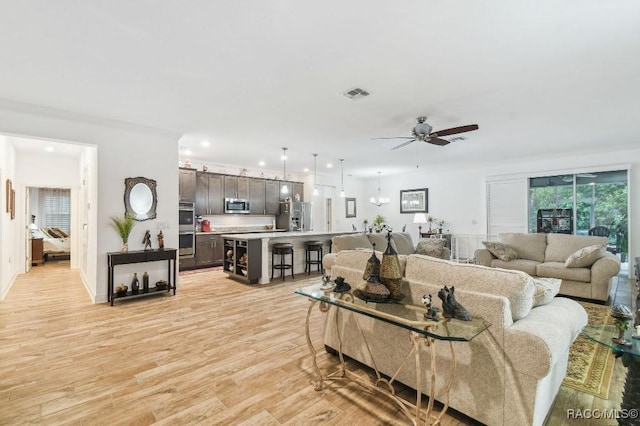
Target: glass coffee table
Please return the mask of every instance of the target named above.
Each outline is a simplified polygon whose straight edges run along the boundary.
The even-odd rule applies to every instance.
[[[610,348],[616,357],[621,357],[623,365],[628,368],[623,395],[623,399],[621,403],[621,410],[622,414],[628,413],[638,409],[638,401],[640,401],[640,340],[636,337],[632,337],[633,328],[625,332],[624,340],[630,343],[629,345],[616,344],[612,341],[617,338],[619,331],[617,327],[613,325],[587,325],[582,332],[585,336],[594,341]],[[636,418],[619,418],[619,425],[637,425],[639,421],[636,414]]]
[[[369,389],[381,392],[393,399],[407,416],[416,424],[424,422],[434,424],[438,423],[448,408],[449,400],[449,391],[453,383],[456,367],[454,342],[468,342],[491,326],[487,321],[477,317],[470,321],[443,318],[438,321],[426,319],[424,315],[428,310],[423,306],[401,303],[382,303],[366,302],[353,296],[351,292],[343,293],[333,293],[330,288],[323,289],[322,283],[296,289],[295,293],[309,298],[311,302],[308,310],[305,326],[307,343],[311,353],[316,376],[315,389],[322,390],[324,381],[345,379],[353,381]],[[358,314],[370,317],[409,331],[411,346],[405,360],[413,353],[416,365],[416,372],[421,372],[420,347],[429,347],[431,382],[429,400],[426,410],[422,410],[422,374],[416,374],[416,403],[413,404],[397,396],[392,383],[405,363],[398,366],[395,374],[388,380],[379,372],[374,361],[372,367],[375,373],[375,381],[368,380],[348,370],[343,356],[340,328],[336,326],[338,342],[337,350],[341,367],[335,372],[323,375],[317,364],[316,353],[309,334],[311,312],[318,302],[321,312],[328,312],[332,306],[337,308],[334,317],[327,316],[326,321],[334,320],[337,326],[341,314]],[[437,416],[432,415],[435,392],[436,362],[436,342],[449,342],[449,348],[451,355],[451,375],[446,383],[444,407]],[[358,322],[358,315],[353,315],[364,344],[372,359],[375,357]],[[384,384],[388,389],[379,386]]]

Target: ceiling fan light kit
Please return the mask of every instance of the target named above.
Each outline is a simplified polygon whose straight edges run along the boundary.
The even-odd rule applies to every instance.
[[[398,137],[374,138],[375,139],[410,139],[390,149],[396,150],[416,141],[420,141],[440,146],[448,145],[452,140],[465,140],[458,138],[453,138],[450,140],[442,139],[441,137],[467,132],[480,129],[477,124],[468,125],[451,128],[438,131],[432,133],[432,127],[426,121],[426,116],[418,116],[416,126],[412,128],[412,137]]]

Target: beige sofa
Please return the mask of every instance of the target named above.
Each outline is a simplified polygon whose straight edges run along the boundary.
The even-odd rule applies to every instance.
[[[569,235],[565,234],[538,234],[506,233],[498,235],[498,241],[503,243],[514,249],[518,256],[514,259],[506,261],[499,259],[486,249],[480,249],[475,252],[475,256],[479,264],[498,268],[520,270],[532,276],[562,279],[559,294],[606,302],[610,293],[612,280],[620,271],[620,261],[616,256],[604,250],[608,242],[607,237]],[[601,245],[603,255],[592,264],[584,267],[567,267],[565,263],[568,257],[578,250],[593,245]]]
[[[403,288],[405,303],[420,304],[423,294],[432,294],[438,308],[441,304],[436,294],[444,285],[455,286],[457,299],[475,316],[481,317],[492,324],[489,328],[469,342],[453,342],[456,354],[457,369],[450,395],[450,407],[488,425],[542,425],[554,401],[567,369],[569,348],[587,322],[586,311],[576,302],[567,298],[551,297],[541,306],[532,307],[535,288],[532,278],[521,272],[453,262],[415,254],[406,257]],[[410,348],[409,331],[363,315],[342,313],[337,319],[342,338],[342,349],[344,354],[370,366],[374,363],[382,373],[391,376]],[[361,285],[363,271],[370,253],[356,250],[339,252],[332,269],[333,276],[342,276],[353,286]],[[450,372],[449,342],[437,342],[437,366],[436,399],[444,403],[444,386]],[[336,332],[334,307],[327,313],[324,340],[325,345],[334,349],[339,347]],[[415,363],[407,362],[397,377],[398,381],[416,388]],[[363,344],[353,315],[357,315],[358,321],[369,342],[374,360]],[[422,373],[423,393],[430,394],[429,368],[424,368]],[[430,349],[421,347],[421,358],[428,366]]]
[[[379,252],[384,252],[387,247],[387,233],[356,233],[352,234],[339,235],[332,238],[332,244],[331,253],[326,254],[323,258],[323,267],[327,275],[331,275],[331,268],[335,261],[337,253],[346,250],[366,249],[370,251],[374,249]],[[409,233],[392,233],[392,245],[400,256],[401,262],[405,262],[405,256],[416,253],[416,247]],[[444,246],[440,254],[440,258],[450,260],[450,250]]]

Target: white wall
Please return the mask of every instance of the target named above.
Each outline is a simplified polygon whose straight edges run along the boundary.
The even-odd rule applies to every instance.
[[[6,212],[6,179],[15,180],[15,150],[11,139],[2,135],[0,135],[0,227],[0,301],[5,297],[16,275],[16,270],[17,236],[19,232],[19,226],[16,220],[10,220],[10,214]]]
[[[156,180],[158,196],[157,219],[137,223],[131,235],[130,249],[143,249],[141,241],[146,229],[151,229],[154,235],[159,225],[166,223],[169,228],[164,230],[166,248],[177,248],[178,242],[178,141],[181,136],[177,133],[77,115],[59,111],[0,100],[0,134],[17,135],[28,137],[91,144],[97,146],[97,162],[95,166],[96,185],[90,187],[88,218],[96,217],[88,223],[89,251],[95,246],[96,269],[94,274],[87,267],[87,288],[95,302],[106,301],[107,287],[107,252],[120,250],[121,244],[119,237],[109,226],[111,216],[124,214],[124,203],[123,198],[125,178],[142,176]],[[123,266],[115,280],[127,281],[131,271]],[[8,255],[3,253],[3,262]],[[142,266],[138,266],[138,271],[142,272]],[[93,171],[89,170],[90,179]]]

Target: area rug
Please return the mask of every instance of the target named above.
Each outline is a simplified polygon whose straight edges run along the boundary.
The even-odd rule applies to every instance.
[[[615,363],[615,358],[609,348],[580,334],[570,349],[567,373],[562,385],[607,400]],[[583,302],[578,302],[587,310],[589,324],[597,325],[602,324],[613,324],[613,318],[609,315],[611,307]]]

